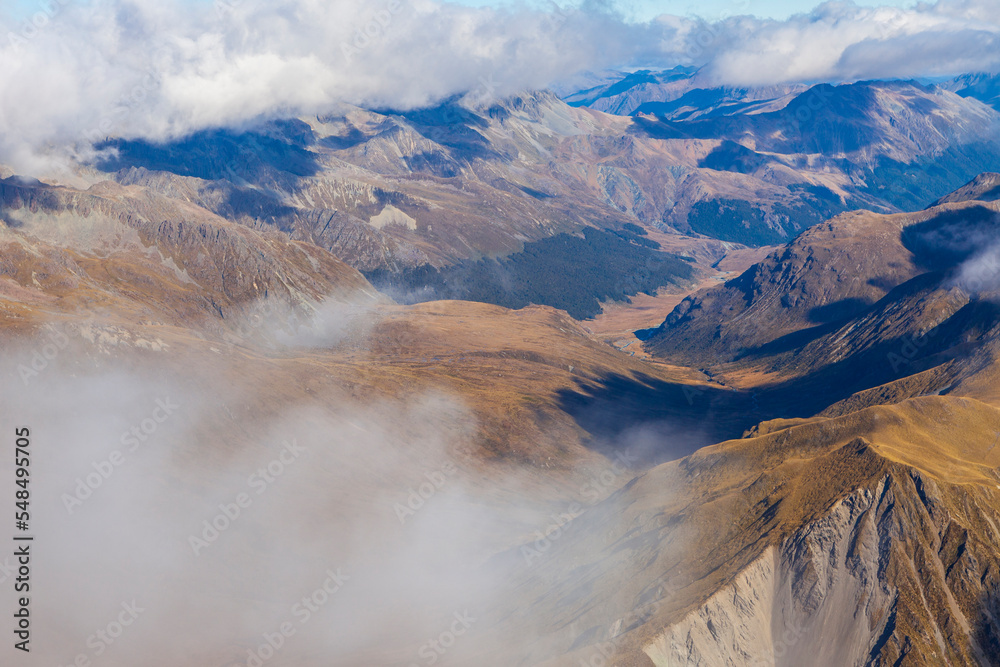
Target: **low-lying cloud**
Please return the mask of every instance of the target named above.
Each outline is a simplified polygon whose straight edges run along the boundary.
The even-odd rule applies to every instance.
[[[557,576],[567,588],[578,584],[574,554],[591,554],[621,513],[606,498],[631,480],[637,456],[625,451],[559,490],[560,472],[509,465],[491,467],[475,454],[479,418],[461,395],[444,387],[383,385],[372,378],[365,390],[323,370],[345,358],[321,356],[317,349],[358,343],[366,327],[340,328],[334,320],[374,312],[359,299],[318,304],[314,317],[297,319],[276,305],[251,312],[245,327],[261,326],[264,339],[280,338],[284,353],[241,347],[224,353],[221,341],[161,346],[159,351],[122,344],[102,345],[97,323],[76,324],[57,318],[23,339],[5,335],[0,363],[0,399],[7,425],[30,428],[32,561],[32,653],[20,656],[9,644],[0,655],[21,665],[210,666],[413,664],[516,664],[525,652],[558,652],[577,640],[582,629],[572,625],[553,631],[544,610],[525,607],[548,590],[540,583]],[[587,567],[587,576],[609,582],[629,572],[618,561]],[[10,548],[0,552],[0,582],[9,587]],[[596,530],[582,516],[600,504],[604,517]],[[14,480],[12,456],[0,461],[0,474]],[[622,439],[628,447],[648,445],[649,434]],[[396,376],[388,365],[371,364],[369,372]],[[0,599],[12,606],[12,587]]]
[[[994,243],[962,263],[958,269],[956,283],[963,288],[974,294],[993,293],[1000,289],[1000,244]]]
[[[543,88],[583,70],[618,67],[698,65],[709,83],[742,85],[955,74],[969,70],[996,71],[1000,65],[997,18],[988,0],[946,0],[909,9],[860,7],[848,2],[827,2],[811,12],[780,21],[733,15],[710,24],[695,18],[664,15],[647,23],[629,23],[605,3],[586,3],[580,8],[538,9],[519,4],[498,8],[472,8],[429,0],[342,1],[328,4],[306,0],[216,0],[215,4],[148,0],[50,0],[29,18],[4,20],[0,57],[5,65],[0,76],[0,159],[21,171],[39,171],[69,150],[84,154],[92,143],[108,136],[165,140],[208,127],[234,126],[268,117],[325,113],[342,104],[403,108],[425,105],[456,94],[470,94],[479,103],[523,89]],[[732,13],[752,12],[752,4],[736,2]]]

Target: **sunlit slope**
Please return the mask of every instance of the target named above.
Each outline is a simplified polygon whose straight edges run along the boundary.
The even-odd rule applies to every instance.
[[[23,317],[35,317],[28,311],[39,305],[87,318],[102,308],[116,308],[133,321],[157,322],[196,327],[242,313],[249,304],[269,298],[296,304],[325,297],[343,300],[349,296],[373,302],[382,299],[358,272],[315,245],[292,241],[277,233],[255,231],[225,220],[194,204],[107,182],[84,191],[12,178],[0,182],[4,221],[0,226],[0,288],[9,309],[20,310]]]
[[[178,204],[141,188],[108,184],[86,191],[7,181],[0,289],[5,368],[24,411],[56,401],[105,400],[108,424],[130,423],[105,375],[150,391],[191,397],[196,413],[182,433],[162,432],[156,465],[120,474],[139,489],[109,487],[67,531],[96,530],[99,506],[124,513],[101,530],[129,527],[141,549],[119,534],[128,567],[111,557],[94,561],[130,582],[147,581],[146,543],[189,554],[187,532],[246,485],[242,466],[276,456],[269,435],[279,428],[305,437],[318,455],[277,497],[283,512],[254,514],[212,549],[233,573],[183,560],[172,576],[204,609],[247,622],[182,647],[152,637],[141,649],[164,646],[163,663],[243,660],[271,617],[306,584],[267,559],[294,557],[303,570],[335,559],[369,575],[314,632],[328,644],[305,642],[281,658],[289,665],[410,663],[439,620],[478,602],[476,626],[443,662],[466,665],[577,665],[603,659],[618,665],[989,664],[1000,651],[996,593],[1000,569],[1000,414],[995,407],[998,312],[990,289],[970,289],[960,278],[995,229],[995,205],[969,201],[904,216],[846,215],[820,226],[701,300],[683,343],[731,355],[702,371],[682,366],[688,352],[645,363],[596,339],[565,313],[539,305],[517,310],[460,301],[401,306],[374,292],[363,276],[318,246],[232,223],[199,206]],[[455,481],[413,526],[433,525],[429,533],[402,531],[396,503],[451,464]],[[61,452],[86,467],[106,454],[99,438],[92,453],[82,445]],[[744,327],[715,335],[730,309],[745,308]],[[758,353],[744,357],[729,336],[753,336]],[[365,616],[366,630],[352,641],[345,618]],[[71,489],[79,470],[58,471]],[[170,625],[183,633],[187,617],[175,616]],[[68,610],[66,624],[90,624]],[[57,389],[82,386],[68,400]]]
[[[600,653],[623,665],[707,665],[994,664],[1000,631],[994,619],[1000,547],[1000,411],[971,399],[937,397],[908,400],[896,406],[870,408],[842,417],[793,426],[751,439],[721,443],[643,474],[610,499],[569,525],[517,584],[524,596],[515,631],[536,637],[528,664],[573,665]],[[509,619],[497,623],[497,634],[511,631]],[[545,618],[542,630],[530,627]]]
[[[995,203],[972,201],[946,204],[913,214],[877,215],[867,212],[846,213],[810,230],[731,281],[686,297],[645,343],[647,351],[662,358],[706,369],[718,382],[754,393],[765,418],[842,414],[871,405],[897,402],[910,397],[942,393],[974,396],[992,402],[996,396],[993,387],[1000,329],[1000,265],[996,260],[1000,216]]]
[[[954,278],[953,270],[983,247],[975,247],[977,236],[961,237],[964,232],[987,234],[996,229],[996,205],[975,202],[939,206],[914,214],[878,215],[865,211],[846,213],[813,228],[726,284],[692,295],[672,311],[655,337],[648,344],[655,352],[699,363],[721,363],[741,358],[779,353],[812,340],[805,332],[796,339],[793,334],[808,331],[814,339],[836,325],[861,315],[893,290],[927,272],[952,273],[927,277],[948,287],[944,278]],[[935,248],[934,235],[942,235]]]
[[[937,201],[934,205],[967,201],[993,201],[1000,197],[1000,174],[993,172],[987,172],[980,175],[965,185]]]
[[[175,224],[152,224],[150,210],[76,191],[26,186],[17,196],[45,196],[45,202],[7,207],[13,223],[3,226],[0,332],[3,338],[4,414],[39,426],[39,442],[47,444],[41,506],[51,538],[74,543],[73,564],[53,550],[46,566],[60,598],[38,598],[39,616],[58,617],[60,626],[43,625],[50,638],[44,658],[66,661],[93,624],[92,606],[127,593],[154,602],[158,621],[108,658],[110,664],[222,664],[245,659],[275,615],[288,614],[284,601],[299,599],[313,572],[341,564],[358,583],[276,665],[366,664],[409,661],[437,623],[439,607],[469,603],[470,590],[482,599],[507,595],[488,569],[476,569],[495,552],[515,547],[545,517],[605,469],[595,435],[580,424],[579,401],[609,377],[626,378],[637,386],[670,386],[672,409],[681,415],[688,407],[683,388],[704,383],[694,372],[665,366],[651,367],[595,339],[566,314],[543,306],[514,311],[477,303],[441,302],[401,307],[376,294],[361,275],[318,247],[243,228],[194,208]],[[247,489],[247,475],[281,456],[281,443],[294,438],[306,449],[302,464],[282,463],[287,470],[224,536],[211,539],[202,523]],[[157,400],[179,406],[177,416],[151,426],[141,447],[90,490],[79,481],[105,463],[129,424],[145,424]],[[88,561],[88,579],[115,583],[105,591],[81,590],[75,564]],[[604,483],[593,488],[593,503],[616,488]],[[65,605],[66,590],[88,601],[88,605]],[[191,534],[210,545],[192,554]],[[616,482],[634,473],[625,467]]]
[[[564,313],[542,306],[516,311],[470,302],[437,302],[408,307],[398,306],[376,292],[361,274],[318,246],[232,223],[196,206],[179,203],[144,190],[107,183],[83,191],[9,179],[2,184],[7,223],[0,226],[0,321],[7,335],[18,333],[30,361],[31,341],[53,335],[66,336],[74,350],[95,363],[103,357],[151,355],[168,366],[187,354],[202,355],[244,358],[293,369],[289,382],[312,363],[317,373],[337,375],[369,397],[436,388],[454,392],[475,406],[483,427],[480,455],[564,466],[590,453],[579,444],[592,439],[567,412],[564,400],[609,377],[648,378],[677,385],[674,398],[679,413],[688,405],[680,386],[697,381],[697,376],[682,369],[651,368],[595,339]],[[78,359],[75,354],[64,354],[60,363]],[[238,386],[246,381],[236,373],[231,380]]]
[[[730,116],[679,121],[644,115],[625,117],[570,106],[548,91],[531,91],[466,106],[452,99],[432,108],[412,110],[368,109],[346,106],[323,116],[266,123],[244,131],[205,131],[166,145],[112,139],[104,148],[112,149],[87,178],[114,180],[191,201],[223,217],[257,228],[276,228],[330,250],[356,268],[396,270],[428,264],[439,267],[464,259],[511,254],[528,243],[588,226],[619,229],[624,223],[752,245],[779,244],[836,213],[861,207],[884,212],[920,209],[980,171],[996,168],[999,153],[993,138],[999,114],[980,102],[912,82],[863,82],[790,91],[778,108],[741,108]],[[709,112],[715,100],[692,100]]]

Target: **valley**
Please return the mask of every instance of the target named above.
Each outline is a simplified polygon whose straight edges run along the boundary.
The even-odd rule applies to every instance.
[[[149,541],[172,559],[167,587],[152,593],[160,605],[195,585],[205,613],[233,615],[232,591],[247,588],[256,571],[291,548],[305,573],[333,560],[355,579],[313,630],[283,651],[283,665],[403,663],[455,608],[477,619],[448,664],[574,664],[598,654],[621,665],[714,664],[740,656],[791,666],[812,655],[831,665],[874,659],[938,665],[937,658],[986,664],[998,645],[994,595],[999,451],[991,447],[1000,431],[995,358],[1000,313],[994,304],[995,275],[965,271],[982,263],[981,235],[992,237],[998,210],[971,185],[927,211],[902,214],[844,213],[779,248],[732,249],[690,289],[608,306],[596,320],[580,322],[546,305],[515,310],[460,300],[397,305],[327,251],[193,209],[195,224],[150,223],[178,204],[115,184],[80,192],[9,180],[5,187],[3,314],[9,377],[23,379],[23,389],[4,399],[29,420],[60,386],[79,386],[82,399],[123,420],[156,391],[199,399],[199,406],[95,501],[68,518],[58,500],[43,511],[68,537],[92,530],[81,555],[113,539],[122,553],[99,567],[145,571]],[[217,499],[239,493],[238,470],[277,454],[270,432],[293,434],[315,458],[267,496],[262,514],[250,513],[201,555],[184,554],[186,533]],[[144,637],[141,655],[157,645],[165,660],[244,662],[255,641],[222,632],[229,639],[168,646],[158,632]],[[304,583],[293,578],[243,602],[242,625],[267,628]],[[389,635],[373,628],[340,633],[374,598],[400,609],[426,609],[424,618],[399,618]],[[75,435],[78,451],[65,461],[46,460],[66,489],[102,440]],[[156,535],[122,533],[132,519],[105,522],[109,512],[158,516]],[[273,511],[299,517],[263,550],[259,541]],[[55,358],[34,369],[32,355],[46,339],[68,341]],[[702,241],[676,239],[666,248],[695,257],[715,252]],[[615,344],[635,323],[646,329],[635,356]],[[379,573],[388,565],[421,584],[386,588]],[[451,539],[463,532],[447,559],[422,540]],[[176,501],[166,505],[135,494],[136,484]],[[59,428],[87,429],[71,409]],[[227,272],[229,253],[243,254],[237,274]],[[167,627],[197,637],[194,629],[175,618]],[[145,389],[130,400],[120,393],[138,381]]]

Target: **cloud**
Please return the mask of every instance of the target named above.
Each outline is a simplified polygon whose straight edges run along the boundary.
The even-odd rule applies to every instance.
[[[54,8],[39,27],[10,21],[1,34],[13,35],[0,49],[5,69],[0,76],[0,94],[4,100],[0,124],[8,155],[21,156],[24,148],[56,148],[75,143],[80,148],[107,135],[167,140],[206,127],[236,125],[263,117],[321,113],[340,103],[400,107],[420,106],[486,84],[495,95],[543,86],[575,70],[628,59],[627,27],[601,13],[577,11],[559,15],[527,9],[510,10],[476,9],[419,0],[349,1],[342,2],[230,0],[232,4],[194,5],[178,1],[156,3],[145,0],[98,0],[94,3],[61,5],[55,0]]]
[[[247,382],[237,357],[218,358],[213,371],[205,371],[213,357],[166,356],[141,362],[104,354],[96,364],[86,361],[92,349],[73,327],[49,328],[40,340],[6,341],[0,374],[9,380],[0,390],[2,402],[31,432],[31,526],[40,546],[33,547],[31,605],[34,632],[31,655],[18,655],[10,645],[0,650],[5,665],[255,665],[247,656],[288,621],[294,629],[271,664],[367,664],[346,655],[380,646],[389,635],[406,657],[450,625],[434,614],[406,613],[440,608],[446,616],[490,604],[503,582],[478,565],[482,553],[492,551],[497,513],[469,500],[470,472],[451,461],[475,431],[475,419],[458,398],[434,391],[360,402],[335,387],[315,392],[316,398],[286,400],[268,383]],[[339,591],[318,594],[312,615],[305,614],[297,602],[325,585],[330,570],[347,578]],[[0,581],[11,587],[11,549],[0,553]],[[525,503],[528,527],[545,515]],[[23,383],[18,367],[32,364],[37,353],[43,355]],[[13,480],[13,456],[0,469]]]
[[[952,75],[968,71],[996,71],[1000,65],[1000,23],[984,1],[948,2],[943,0],[935,5],[920,5],[911,9],[888,7],[860,7],[848,2],[826,2],[807,14],[796,15],[785,21],[760,20],[743,17],[727,19],[708,29],[719,35],[711,44],[719,46],[707,54],[708,74],[718,83],[753,85],[793,82],[844,81],[883,78],[905,78]]]
[[[324,370],[344,363],[344,357],[321,357],[314,348],[344,340],[330,321],[344,307],[325,302],[310,322],[320,338],[288,342],[302,347],[262,355],[250,347],[219,355],[222,344],[170,345],[156,354],[124,344],[123,329],[54,321],[40,328],[37,336],[6,337],[0,363],[0,399],[12,423],[29,427],[31,523],[34,542],[31,600],[33,642],[28,657],[0,647],[1,663],[37,667],[88,663],[111,667],[414,664],[437,652],[443,663],[519,664],[544,641],[550,651],[562,651],[580,635],[575,624],[553,630],[545,599],[550,580],[567,590],[582,585],[578,562],[593,558],[584,575],[621,608],[613,581],[629,578],[639,561],[603,560],[599,546],[621,518],[623,507],[607,497],[630,480],[639,452],[581,468],[577,474],[484,460],[478,451],[479,419],[460,394],[432,383],[401,386],[392,365],[363,364],[364,382],[348,381],[352,374]],[[264,321],[248,319],[273,333],[301,328],[291,313],[275,307]],[[12,587],[12,549],[0,553],[0,584]],[[636,429],[625,442],[630,448],[651,445],[653,434]],[[0,474],[13,481],[15,459],[0,459]],[[119,339],[115,345],[94,342],[99,328]],[[585,517],[588,509],[597,508],[598,524]]]
[[[84,156],[92,142],[106,136],[166,140],[208,127],[234,126],[270,117],[324,113],[343,103],[408,109],[472,90],[480,100],[549,85],[581,71],[616,67],[702,65],[709,83],[741,85],[949,74],[1000,68],[999,25],[988,0],[944,1],[909,9],[859,7],[851,3],[829,2],[782,22],[734,15],[712,23],[667,14],[647,23],[630,23],[602,3],[585,3],[580,9],[540,9],[518,4],[496,8],[474,8],[428,0],[345,0],[334,4],[312,0],[216,0],[215,4],[148,0],[51,0],[33,16],[0,24],[0,59],[0,159],[23,171],[39,171],[68,151]],[[753,9],[749,4],[736,2],[734,13]]]
[[[964,262],[959,266],[956,283],[971,293],[978,294],[985,292],[995,292],[1000,289],[1000,244],[994,243]]]

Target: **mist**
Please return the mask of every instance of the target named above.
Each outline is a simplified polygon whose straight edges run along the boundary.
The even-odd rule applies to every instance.
[[[955,282],[964,289],[973,294],[991,293],[994,301],[997,297],[996,292],[1000,291],[1000,243],[993,242],[986,244],[985,248],[966,260],[958,267]]]
[[[258,304],[233,328],[270,344],[206,341],[185,345],[129,333],[107,313],[76,324],[57,318],[5,346],[2,360],[4,427],[26,426],[31,430],[32,652],[24,657],[5,646],[6,659],[32,665],[236,665],[485,664],[511,664],[537,644],[564,646],[576,636],[551,638],[530,605],[546,588],[538,583],[540,562],[547,580],[566,577],[558,549],[574,554],[573,540],[591,540],[581,516],[626,484],[636,473],[618,459],[568,485],[533,470],[484,465],[476,452],[477,417],[452,391],[402,386],[370,394],[322,373],[333,353],[364,353],[368,334],[382,316],[367,294],[297,308]],[[526,637],[524,625],[505,620],[515,609],[536,636]],[[13,456],[0,463],[0,474],[12,476]],[[13,606],[10,585],[2,595]],[[616,517],[613,505],[600,512]]]

